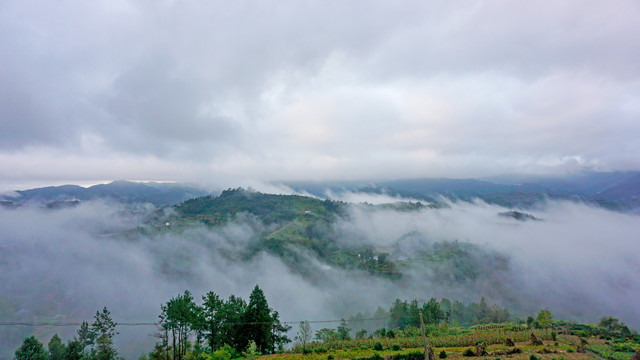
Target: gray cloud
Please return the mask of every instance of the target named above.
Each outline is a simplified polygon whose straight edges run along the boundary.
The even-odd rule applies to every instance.
[[[123,178],[183,180],[210,178],[273,180],[429,176],[480,176],[511,172],[537,173],[580,169],[638,169],[637,149],[640,82],[636,64],[640,49],[635,38],[639,8],[636,2],[619,2],[614,5],[597,2],[517,4],[506,2],[468,4],[403,2],[391,5],[385,2],[279,2],[267,3],[229,2],[155,3],[132,1],[78,4],[70,1],[50,5],[11,0],[2,5],[0,45],[5,49],[0,57],[2,105],[0,111],[0,166],[6,169],[3,181]],[[99,175],[91,168],[101,163]]]

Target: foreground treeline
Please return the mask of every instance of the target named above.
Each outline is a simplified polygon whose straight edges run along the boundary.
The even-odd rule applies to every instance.
[[[262,290],[256,285],[246,303],[242,298],[232,295],[225,301],[212,291],[202,297],[202,304],[198,305],[191,294],[187,291],[162,305],[157,328],[155,335],[159,340],[154,349],[149,355],[150,359],[165,360],[180,360],[188,357],[202,359],[219,356],[261,353],[273,353],[290,341],[286,334],[291,328],[280,322],[278,312],[269,308],[266,298]]]
[[[48,345],[48,350],[46,350],[41,342],[32,335],[24,340],[22,345],[15,351],[15,360],[109,360],[117,358],[117,351],[113,344],[112,340],[113,336],[117,334],[115,330],[117,324],[112,319],[109,311],[105,307],[104,310],[96,312],[93,323],[83,322],[77,332],[77,336],[70,340],[65,344],[57,334],[54,334]]]
[[[191,293],[187,291],[162,304],[156,331],[153,335],[159,339],[154,348],[148,355],[144,354],[141,358],[156,360],[226,360],[238,358],[249,358],[283,349],[284,345],[292,341],[286,336],[291,327],[280,322],[278,312],[270,308],[262,290],[256,285],[250,295],[248,302],[239,297],[232,295],[225,301],[212,291],[202,297],[202,304],[197,304]],[[117,323],[112,320],[110,312],[105,308],[100,312],[96,312],[93,323],[83,322],[74,338],[64,344],[56,333],[46,348],[34,335],[24,339],[23,343],[15,352],[15,360],[118,360],[118,353],[112,342],[113,337],[118,334],[115,330]]]

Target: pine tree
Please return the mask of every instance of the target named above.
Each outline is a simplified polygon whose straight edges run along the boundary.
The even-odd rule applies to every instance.
[[[224,301],[216,294],[210,290],[203,298],[203,302],[202,306],[203,312],[203,327],[204,335],[212,353],[223,344],[220,337],[221,333],[222,320],[222,315],[221,310],[224,305]]]
[[[193,297],[189,291],[185,291],[183,294],[169,300],[166,305],[166,325],[171,335],[173,354],[174,359],[180,360],[186,355],[188,348],[188,340],[190,335],[194,329],[194,325],[198,320],[198,310]]]
[[[64,360],[66,352],[66,346],[62,342],[61,338],[55,333],[48,344],[49,355],[48,358],[50,360]]]
[[[68,341],[65,347],[65,351],[64,360],[78,360],[82,359],[85,346],[79,339],[75,338]]]
[[[254,340],[260,352],[269,352],[273,347],[273,340],[272,333],[273,319],[271,315],[271,310],[268,305],[266,298],[262,290],[256,285],[251,294],[249,300],[244,316],[246,341]]]
[[[25,338],[21,346],[16,350],[15,355],[15,360],[47,360],[47,353],[42,343],[32,335],[31,337]]]
[[[111,315],[107,308],[105,306],[101,312],[98,311],[94,317],[94,322],[91,327],[91,332],[93,333],[95,341],[96,359],[101,360],[113,360],[117,358],[117,351],[114,346],[112,339],[114,335],[119,334],[114,330],[117,324],[112,320]]]
[[[243,324],[244,320],[244,316],[247,306],[246,302],[242,299],[233,295],[232,294],[226,302],[225,302],[220,311],[220,316],[222,324],[220,334],[221,338],[238,352],[240,352],[246,348],[248,343],[248,339],[245,333],[245,328]]]

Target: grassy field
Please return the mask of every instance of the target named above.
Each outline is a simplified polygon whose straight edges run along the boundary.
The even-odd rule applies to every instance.
[[[628,360],[639,345],[634,343],[614,344],[595,338],[588,338],[587,353],[580,353],[576,352],[580,340],[578,336],[564,335],[558,335],[556,341],[552,340],[548,332],[539,331],[535,334],[542,339],[544,344],[540,346],[532,346],[530,339],[531,332],[527,331],[512,332],[508,331],[479,331],[471,334],[440,336],[428,338],[428,343],[432,346],[437,360],[442,350],[447,354],[446,359],[472,359],[495,360],[499,359],[528,360],[600,360],[604,359],[621,360]],[[258,359],[265,360],[338,360],[374,358],[388,360],[406,359],[408,354],[414,358],[420,358],[423,350],[421,338],[412,338],[380,339],[379,338],[338,341],[330,343],[312,343],[307,345],[308,353],[303,354],[300,347],[296,347],[289,352],[263,356]],[[486,343],[487,356],[469,357],[462,355],[469,349],[475,350],[475,345],[479,340]],[[510,337],[522,352],[508,355],[499,355],[492,353],[514,348],[505,345],[505,337]]]

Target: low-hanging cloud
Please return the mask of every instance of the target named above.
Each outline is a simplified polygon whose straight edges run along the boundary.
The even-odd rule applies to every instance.
[[[181,228],[163,225],[167,230],[129,231],[148,222],[155,209],[148,207],[128,207],[100,202],[94,202],[55,211],[26,207],[10,210],[0,209],[0,299],[9,305],[3,315],[15,320],[30,321],[37,319],[64,321],[90,320],[95,311],[107,305],[116,321],[156,321],[161,303],[188,289],[198,298],[209,290],[227,298],[231,293],[245,298],[256,283],[263,288],[270,305],[280,312],[282,321],[335,319],[366,311],[372,312],[379,306],[388,307],[395,298],[415,298],[446,297],[476,302],[481,296],[508,307],[520,316],[531,315],[548,306],[557,317],[593,321],[604,315],[615,316],[635,327],[640,326],[640,313],[635,304],[640,292],[638,278],[640,262],[633,256],[638,248],[633,235],[640,232],[637,217],[572,203],[551,202],[533,212],[544,221],[522,222],[496,215],[507,209],[479,202],[454,202],[444,208],[403,211],[367,205],[351,205],[348,214],[331,225],[336,233],[344,235],[340,241],[364,241],[384,251],[390,251],[396,243],[406,254],[421,251],[438,242],[455,240],[479,245],[475,259],[486,276],[457,284],[438,280],[438,274],[423,274],[419,268],[406,270],[404,280],[394,281],[358,272],[350,272],[324,264],[310,253],[300,252],[308,267],[313,270],[313,278],[302,276],[278,258],[264,252],[247,259],[239,251],[254,242],[257,235],[271,228],[252,215],[240,214],[225,226],[213,228],[197,225]],[[118,347],[128,359],[152,348],[152,328],[120,328],[121,334],[116,339]],[[16,333],[16,329],[0,328],[8,342],[1,357],[10,353],[29,332]],[[73,335],[73,328],[39,328],[37,334],[45,340],[58,330],[67,338]],[[501,272],[492,264],[480,263],[491,259],[506,260]]]

